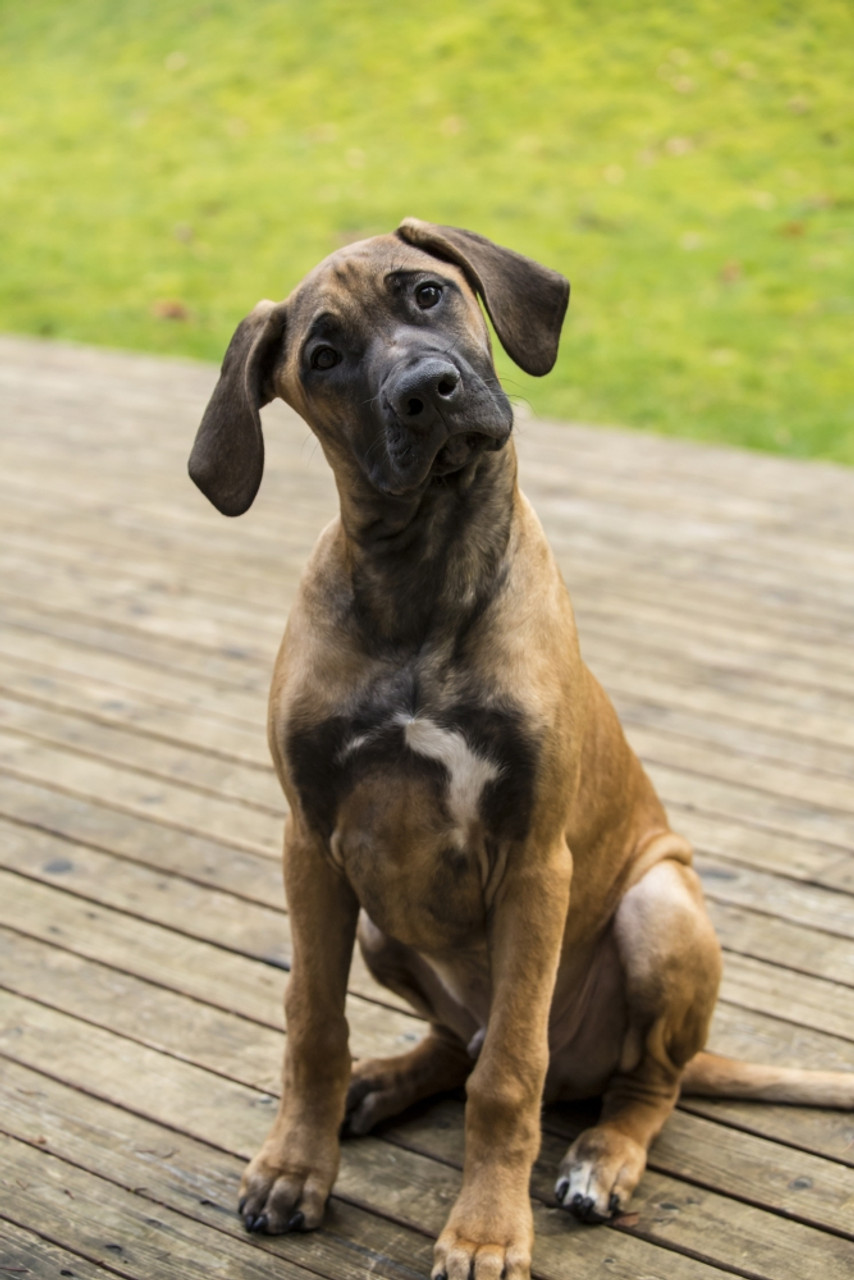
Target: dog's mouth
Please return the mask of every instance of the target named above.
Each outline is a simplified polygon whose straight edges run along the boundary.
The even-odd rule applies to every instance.
[[[460,471],[476,456],[484,452],[500,450],[507,439],[476,432],[453,435],[439,450],[430,469],[430,479],[440,479],[454,474]]]
[[[387,408],[387,420],[381,453],[374,448],[375,457],[369,471],[371,482],[378,491],[394,497],[402,497],[416,493],[427,485],[446,481],[463,472],[483,454],[501,450],[509,439],[512,429],[512,416],[507,415],[507,420],[475,431],[450,430],[440,421],[435,422],[432,431],[425,437],[420,436],[403,423]]]

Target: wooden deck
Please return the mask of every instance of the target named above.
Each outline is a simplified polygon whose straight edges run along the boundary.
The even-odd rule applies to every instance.
[[[279,407],[266,411],[270,460],[257,507],[238,523],[220,518],[185,479],[186,454],[216,373],[211,367],[0,339],[0,609],[0,929],[2,1197],[0,1201],[0,1275],[257,1280],[272,1277],[426,1277],[433,1241],[459,1185],[462,1104],[447,1100],[370,1138],[348,1144],[324,1232],[275,1240],[246,1237],[234,1212],[240,1167],[264,1135],[274,1104],[281,1050],[281,999],[290,948],[278,866],[282,802],[264,744],[265,698],[273,657],[302,563],[335,502],[325,464],[307,429]],[[854,472],[600,430],[523,421],[519,432],[524,486],[540,512],[574,596],[586,657],[609,690],[678,827],[693,839],[727,964],[712,1046],[746,1058],[854,1069]],[[839,1280],[854,1273],[854,1115],[783,1107],[686,1101],[657,1144],[632,1211],[617,1228],[582,1228],[552,1206],[555,1165],[579,1115],[549,1110],[533,1184],[538,1278],[719,1280],[721,1273],[770,1280]],[[356,1053],[397,1051],[420,1033],[418,1024],[354,964],[349,1014]]]

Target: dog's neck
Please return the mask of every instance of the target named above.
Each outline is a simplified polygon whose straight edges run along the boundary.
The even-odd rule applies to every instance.
[[[418,647],[439,631],[457,636],[464,632],[502,585],[502,570],[511,534],[517,466],[512,440],[499,452],[482,454],[466,475],[452,477],[447,483],[435,482],[419,494],[403,498],[382,496],[366,485],[339,484],[345,563],[351,586],[353,617],[370,646]]]

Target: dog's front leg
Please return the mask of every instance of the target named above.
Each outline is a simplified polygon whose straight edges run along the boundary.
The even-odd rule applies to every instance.
[[[358,911],[355,895],[324,854],[319,842],[299,832],[291,817],[285,829],[284,870],[292,933],[292,968],[285,998],[287,1037],[283,1073],[283,1090],[278,1113],[268,1138],[245,1171],[241,1187],[240,1212],[248,1230],[274,1234],[318,1227],[339,1166],[339,1131],[343,1121],[351,1065],[344,1005]]]
[[[562,838],[544,859],[540,850],[519,850],[518,866],[510,868],[490,912],[489,943],[493,995],[488,1025],[478,1062],[468,1081],[465,1123],[465,1157],[461,1192],[435,1248],[433,1279],[466,1280],[526,1280],[530,1275],[533,1224],[529,1188],[531,1169],[540,1145],[540,1107],[548,1063],[548,1019],[567,915],[572,862]]]

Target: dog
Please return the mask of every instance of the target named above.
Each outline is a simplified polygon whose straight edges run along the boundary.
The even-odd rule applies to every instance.
[[[271,751],[289,806],[284,842],[284,874],[293,932],[282,1099],[271,1133],[244,1173],[239,1210],[249,1231],[276,1233],[317,1228],[337,1174],[341,1126],[359,1134],[433,1093],[466,1085],[465,1156],[461,1191],[435,1247],[434,1280],[519,1280],[529,1276],[533,1232],[528,1180],[539,1145],[542,1102],[601,1095],[601,1118],[571,1145],[557,1173],[556,1201],[585,1222],[603,1221],[623,1211],[645,1167],[647,1151],[683,1090],[840,1106],[854,1106],[854,1075],[750,1066],[703,1052],[721,974],[721,956],[686,840],[675,833],[603,690],[581,659],[570,600],[536,515],[518,488],[511,406],[496,376],[482,302],[504,351],[528,374],[543,376],[553,367],[570,290],[563,276],[469,231],[406,219],[395,232],[347,246],[326,258],[283,303],[260,302],[233,335],[190,457],[191,478],[222,513],[237,516],[253,502],[264,469],[260,408],[278,395],[309,423],[331,465],[340,498],[340,516],[322,533],[303,578],[275,667],[268,722]],[[343,1004],[355,936],[371,973],[428,1020],[429,1031],[413,1051],[391,1059],[351,1062]]]

